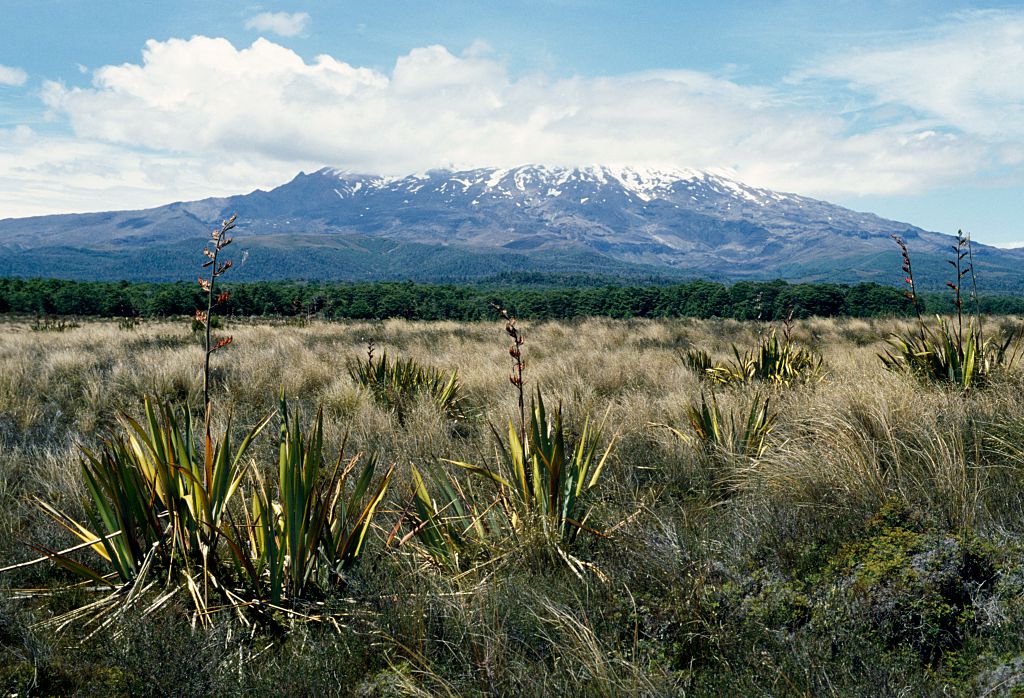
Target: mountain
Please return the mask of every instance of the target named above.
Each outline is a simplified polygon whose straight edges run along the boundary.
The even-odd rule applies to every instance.
[[[952,237],[805,197],[751,187],[717,173],[686,169],[591,166],[571,169],[530,165],[510,169],[438,170],[402,177],[355,174],[329,168],[298,176],[276,189],[236,196],[175,203],[155,209],[0,220],[0,274],[108,279],[167,280],[195,277],[200,259],[199,251],[210,229],[235,212],[238,216],[235,279],[282,278],[358,280],[399,279],[459,281],[518,271],[599,273],[621,277],[824,280],[899,282],[899,255],[889,235],[898,234],[908,242],[917,268],[937,286],[943,283]],[[1023,253],[975,245],[975,263],[989,288],[1024,289]]]

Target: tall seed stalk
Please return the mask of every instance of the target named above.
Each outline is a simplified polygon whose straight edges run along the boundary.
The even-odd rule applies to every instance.
[[[206,310],[196,309],[196,319],[204,326],[204,381],[203,385],[206,431],[208,437],[211,414],[210,387],[210,363],[212,354],[231,343],[234,339],[230,336],[219,339],[215,345],[212,340],[212,317],[215,309],[224,303],[231,297],[227,291],[215,296],[216,280],[234,265],[231,260],[220,261],[219,257],[222,250],[234,240],[226,234],[235,227],[237,214],[233,214],[229,219],[223,221],[219,229],[214,229],[203,253],[208,259],[202,265],[203,269],[210,269],[208,278],[200,276],[198,282],[201,288],[206,294]]]
[[[494,306],[498,311],[501,317],[506,321],[505,330],[512,342],[508,352],[512,359],[512,364],[509,381],[517,389],[520,421],[520,442],[525,448],[526,442],[526,430],[523,370],[525,366],[522,356],[521,348],[525,341],[524,337],[518,329],[516,323],[516,317],[505,308],[496,304]]]
[[[974,305],[974,312],[978,325],[978,332],[980,341],[984,345],[983,321],[980,306],[980,302],[978,294],[977,278],[973,260],[973,248],[969,232],[966,237],[966,245],[968,257],[968,269],[970,273],[972,288],[971,293]],[[958,230],[958,236],[962,236],[962,230]]]
[[[951,247],[954,258],[946,261],[955,269],[955,281],[947,281],[945,285],[953,291],[953,301],[957,314],[957,350],[959,355],[962,359],[964,354],[963,341],[963,305],[961,289],[963,278],[971,271],[964,267],[963,259],[969,255],[968,239],[963,235],[962,230],[958,230],[956,244]]]
[[[909,251],[905,242],[900,236],[893,234],[890,236],[900,248],[902,259],[902,270],[905,274],[904,281],[909,288],[904,291],[904,296],[911,301],[918,322],[923,332],[923,320],[916,288]]]
[[[996,370],[1008,370],[1015,366],[1020,357],[1020,336],[1017,332],[1006,334],[997,341],[986,339],[983,333],[983,323],[977,291],[977,278],[973,263],[973,251],[970,238],[958,230],[952,258],[948,262],[955,272],[955,279],[945,283],[953,292],[952,302],[957,314],[955,325],[936,315],[937,325],[934,329],[927,327],[921,318],[916,301],[916,291],[906,246],[898,236],[892,236],[901,249],[906,280],[912,291],[906,294],[915,302],[919,332],[917,336],[893,334],[886,341],[893,348],[878,356],[888,369],[914,374],[929,381],[956,386],[966,391],[985,383]],[[966,329],[963,320],[963,279],[970,275],[971,291],[974,301],[974,315],[969,317]]]

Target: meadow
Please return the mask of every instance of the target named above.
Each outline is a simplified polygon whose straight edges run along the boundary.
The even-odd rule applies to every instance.
[[[122,414],[144,421],[144,397],[190,407],[197,437],[202,433],[204,345],[187,320],[89,321],[43,327],[8,317],[0,333],[0,568],[29,563],[0,573],[0,689],[7,695],[722,695],[1015,695],[1024,685],[1024,377],[1019,368],[1000,372],[966,391],[886,369],[878,356],[891,332],[913,333],[911,320],[811,318],[788,327],[788,342],[821,358],[820,372],[806,380],[715,383],[689,357],[702,350],[712,362],[724,362],[769,336],[771,325],[716,319],[520,321],[525,426],[509,371],[517,373],[505,322],[226,321],[218,333],[234,338],[211,361],[212,433],[243,436],[269,414],[270,422],[244,455],[238,490],[224,515],[231,524],[285,501],[278,475],[280,394],[310,439],[321,406],[324,462],[361,455],[348,479],[376,456],[368,492],[386,490],[369,517],[361,547],[297,581],[295,552],[279,563],[293,572],[273,601],[211,602],[197,611],[194,595],[154,568],[146,582],[112,592],[41,555],[80,543],[44,506],[82,522],[96,522],[96,505],[83,476],[83,448],[98,455],[104,434],[124,432]],[[502,451],[530,424],[530,399],[539,388],[551,417],[561,405],[566,453],[582,440],[595,454],[568,514],[515,503],[515,483],[489,476],[503,467]],[[458,410],[445,409],[431,390],[398,395],[359,384],[355,371],[385,354],[458,377]],[[87,546],[67,556],[106,575],[113,574]],[[223,587],[242,588],[248,573],[243,565],[219,578]],[[274,574],[273,565],[248,580],[257,587]],[[1018,326],[1017,318],[995,318],[987,326]],[[720,438],[700,433],[714,416]],[[213,541],[225,561],[237,552]]]

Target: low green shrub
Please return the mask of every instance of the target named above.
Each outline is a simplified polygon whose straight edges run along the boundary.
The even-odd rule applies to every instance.
[[[367,531],[390,481],[392,468],[372,487],[377,459],[370,458],[356,475],[357,456],[344,465],[340,453],[332,468],[324,463],[322,411],[318,413],[311,432],[305,435],[297,414],[290,421],[287,404],[282,394],[279,411],[281,421],[277,488],[273,492],[243,459],[252,442],[271,419],[272,414],[259,423],[235,450],[231,448],[229,424],[220,443],[214,444],[207,435],[203,450],[196,448],[188,411],[178,418],[169,404],[156,410],[148,399],[145,404],[147,428],[125,416],[123,432],[105,438],[98,453],[85,452],[82,469],[95,512],[84,525],[42,500],[37,503],[45,512],[73,533],[105,563],[110,573],[79,561],[73,552],[37,548],[59,565],[79,577],[118,591],[146,582],[148,572],[156,572],[168,584],[179,584],[187,589],[200,619],[207,622],[212,611],[210,593],[217,595],[219,608],[252,607],[306,598],[314,587],[321,589],[340,580],[342,571],[359,557]],[[231,504],[248,472],[253,480],[252,508],[241,526],[231,518]]]
[[[848,617],[844,622],[869,627],[872,635],[888,650],[911,650],[927,663],[935,664],[946,654],[960,649],[969,633],[978,627],[977,613],[980,600],[991,593],[997,580],[996,557],[992,549],[977,540],[947,533],[922,531],[878,520],[866,539],[845,546],[832,562],[825,575],[830,581],[830,600],[821,604],[822,612],[829,608],[840,608]],[[820,618],[825,624],[837,619]]]
[[[735,359],[721,364],[714,363],[708,353],[702,350],[690,350],[684,357],[684,363],[702,378],[715,383],[726,384],[762,382],[786,386],[798,383],[810,383],[821,379],[823,360],[819,354],[795,345],[786,333],[780,340],[774,327],[768,334],[760,338],[755,348],[742,352],[734,343],[732,349]]]
[[[887,369],[912,375],[921,380],[966,390],[984,386],[995,373],[1011,371],[1018,364],[1024,351],[1022,330],[1001,328],[998,338],[986,337],[978,304],[977,289],[970,238],[958,231],[957,243],[953,248],[954,257],[948,262],[954,269],[954,280],[946,282],[953,294],[953,304],[956,314],[954,322],[937,315],[933,327],[927,326],[922,318],[909,251],[904,241],[896,235],[892,236],[900,248],[903,261],[902,269],[908,286],[907,295],[917,313],[917,326],[915,330],[890,336],[887,341],[891,348],[877,356]],[[969,276],[972,283],[971,295],[975,303],[975,312],[964,327],[963,279]]]
[[[560,405],[556,410],[553,418],[549,417],[539,388],[531,402],[529,426],[524,444],[513,423],[509,423],[507,444],[495,428],[494,433],[499,451],[496,467],[455,462],[469,472],[489,480],[498,486],[502,505],[513,528],[518,529],[530,521],[537,521],[544,529],[555,533],[564,543],[571,543],[581,530],[586,530],[589,511],[587,496],[597,485],[616,439],[612,438],[598,458],[598,445],[602,438],[603,426],[593,428],[588,417],[577,442],[568,448]]]
[[[404,423],[409,410],[416,396],[427,395],[449,419],[455,422],[465,421],[468,417],[468,405],[462,394],[457,371],[447,374],[431,367],[421,365],[412,359],[390,359],[385,350],[379,357],[374,356],[372,346],[365,361],[354,361],[349,363],[349,374],[357,384],[369,390],[378,403],[395,414],[400,423]]]

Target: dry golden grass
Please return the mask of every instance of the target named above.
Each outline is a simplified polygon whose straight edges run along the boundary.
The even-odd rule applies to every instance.
[[[794,340],[823,354],[826,377],[821,383],[773,391],[778,418],[766,455],[757,461],[712,458],[654,423],[688,430],[686,409],[706,388],[679,358],[691,347],[705,349],[716,359],[729,358],[732,344],[751,346],[765,327],[731,320],[589,320],[573,323],[523,321],[526,393],[541,386],[548,404],[563,403],[569,432],[578,433],[585,415],[608,416],[606,432],[619,438],[594,511],[610,538],[585,544],[584,551],[611,581],[588,580],[583,592],[568,592],[554,571],[535,581],[536,563],[529,560],[477,586],[458,586],[400,552],[378,554],[400,568],[393,584],[415,590],[396,610],[382,611],[392,631],[409,633],[407,650],[388,650],[396,685],[429,692],[455,685],[473,692],[670,693],[695,678],[658,652],[725,653],[702,613],[701,591],[721,569],[757,565],[783,575],[807,547],[834,552],[888,502],[897,501],[941,530],[1005,540],[1024,534],[1024,398],[1020,374],[1004,376],[983,390],[965,394],[926,385],[884,370],[877,357],[888,334],[907,327],[901,320],[813,319],[795,324]],[[213,393],[217,423],[229,415],[240,432],[276,407],[279,389],[309,418],[322,403],[328,452],[349,437],[349,451],[375,452],[398,466],[374,546],[378,550],[411,492],[408,465],[445,467],[443,459],[480,463],[495,453],[489,427],[517,419],[516,393],[508,381],[509,356],[502,323],[386,322],[227,325],[234,344],[213,356]],[[115,424],[118,411],[139,416],[143,394],[190,404],[201,415],[203,345],[184,322],[148,322],[127,331],[112,323],[92,322],[60,332],[32,332],[27,325],[4,325],[0,339],[0,561],[32,558],[26,540],[58,545],[66,538],[27,504],[36,495],[74,513],[85,507],[77,452]],[[457,373],[476,416],[462,433],[454,432],[428,398],[416,402],[402,425],[351,380],[345,365],[365,357],[368,340],[391,354]],[[664,640],[666,647],[642,643],[639,617],[661,617],[643,603],[687,609],[694,627]],[[440,644],[419,618],[437,614],[462,630]],[[719,388],[722,409],[736,410],[758,386]],[[443,643],[468,653],[477,673],[461,674]],[[273,463],[271,438],[264,438],[254,450],[257,462]],[[21,581],[47,583],[46,573],[34,567]],[[535,657],[522,646],[532,641],[552,649]],[[582,673],[575,691],[562,661]],[[587,617],[621,605],[621,617]]]
[[[274,409],[279,389],[309,412],[319,403],[325,406],[329,441],[335,446],[348,431],[356,450],[381,451],[388,460],[405,463],[440,457],[465,458],[490,450],[487,422],[500,425],[515,417],[515,396],[505,377],[508,366],[501,324],[418,323],[390,320],[338,324],[229,326],[235,344],[214,357],[213,375],[218,416],[232,413],[239,428]],[[883,371],[876,357],[885,335],[904,326],[900,321],[813,319],[796,325],[794,339],[823,353],[828,376],[821,385],[783,391],[776,400],[781,418],[768,457],[741,475],[749,489],[766,485],[796,493],[804,481],[825,482],[849,494],[874,499],[928,489],[961,499],[982,486],[964,458],[966,421],[1009,419],[1020,413],[1011,380],[965,398]],[[7,325],[0,341],[0,420],[7,431],[6,448],[30,449],[37,455],[22,467],[26,473],[45,467],[48,482],[74,483],[78,473],[72,445],[93,443],[98,431],[111,426],[118,410],[137,415],[142,395],[185,401],[200,412],[202,345],[183,323],[146,323],[128,332],[113,324],[96,322],[61,332],[31,332],[26,325]],[[630,468],[688,469],[699,466],[690,450],[649,424],[664,423],[685,427],[685,406],[699,397],[700,383],[678,358],[689,347],[701,347],[724,359],[732,344],[751,345],[762,327],[730,320],[618,321],[595,319],[577,323],[524,323],[527,391],[542,386],[549,403],[564,403],[569,421],[577,427],[585,414],[605,414],[622,440],[615,470],[631,480]],[[429,404],[419,406],[403,429],[348,377],[346,362],[364,357],[367,341],[382,349],[446,370],[458,370],[464,392],[480,415],[468,439],[452,435]],[[727,389],[719,397],[725,410],[743,400],[737,389]],[[959,519],[972,518],[961,500]]]

